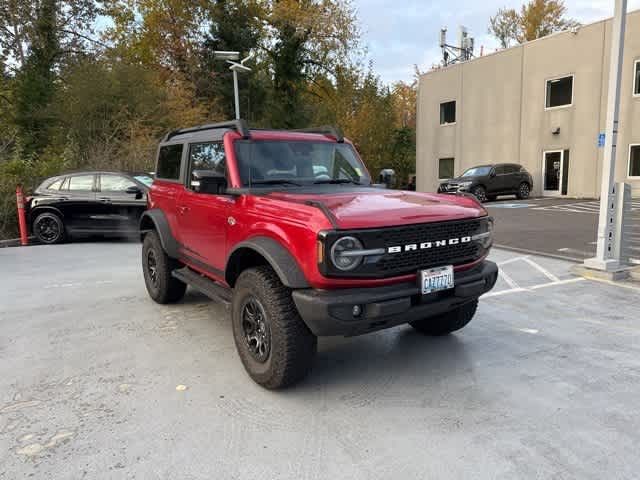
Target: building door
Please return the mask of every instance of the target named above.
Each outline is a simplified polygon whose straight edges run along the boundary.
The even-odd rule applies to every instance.
[[[567,165],[565,165],[565,154],[568,154],[568,150],[555,150],[553,151],[545,151],[543,154],[543,173],[542,184],[544,196],[559,196],[567,194],[567,186],[568,172]],[[566,157],[568,160],[568,155]]]

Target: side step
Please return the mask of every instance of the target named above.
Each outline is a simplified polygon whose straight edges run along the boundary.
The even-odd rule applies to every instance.
[[[213,300],[225,304],[227,307],[231,302],[231,290],[187,267],[183,267],[183,268],[172,271],[172,276],[191,286]]]

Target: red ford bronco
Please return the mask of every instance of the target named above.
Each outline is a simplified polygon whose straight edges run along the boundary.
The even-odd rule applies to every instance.
[[[426,335],[443,335],[464,327],[474,317],[479,297],[494,286],[498,274],[497,265],[486,260],[492,241],[492,220],[475,198],[388,190],[372,186],[370,176],[353,145],[332,127],[301,131],[250,130],[243,120],[180,129],[167,134],[159,146],[155,179],[148,197],[148,209],[141,219],[143,275],[150,297],[160,304],[180,301],[189,285],[216,300],[229,304],[235,344],[245,369],[256,382],[270,389],[287,386],[303,378],[310,370],[317,348],[317,336],[353,336],[407,323]]]

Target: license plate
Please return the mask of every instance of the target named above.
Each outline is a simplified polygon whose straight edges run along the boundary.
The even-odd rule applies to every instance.
[[[422,294],[424,295],[444,290],[450,289],[454,287],[454,275],[453,266],[447,266],[437,267],[420,271],[421,287]]]

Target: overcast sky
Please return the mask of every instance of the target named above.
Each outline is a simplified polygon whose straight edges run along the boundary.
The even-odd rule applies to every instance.
[[[467,27],[471,36],[475,37],[476,53],[479,54],[480,45],[484,45],[485,51],[493,51],[497,46],[497,42],[487,34],[488,19],[500,8],[505,6],[519,8],[525,0],[354,0],[369,58],[373,60],[375,70],[386,83],[400,80],[411,81],[413,74],[413,65],[417,64],[423,70],[438,62],[441,57],[438,41],[440,28],[448,27],[448,42],[453,44],[458,34],[458,26],[463,25]],[[599,20],[613,15],[613,0],[565,0],[569,16],[584,24]],[[628,0],[628,10],[640,9],[640,0]]]

